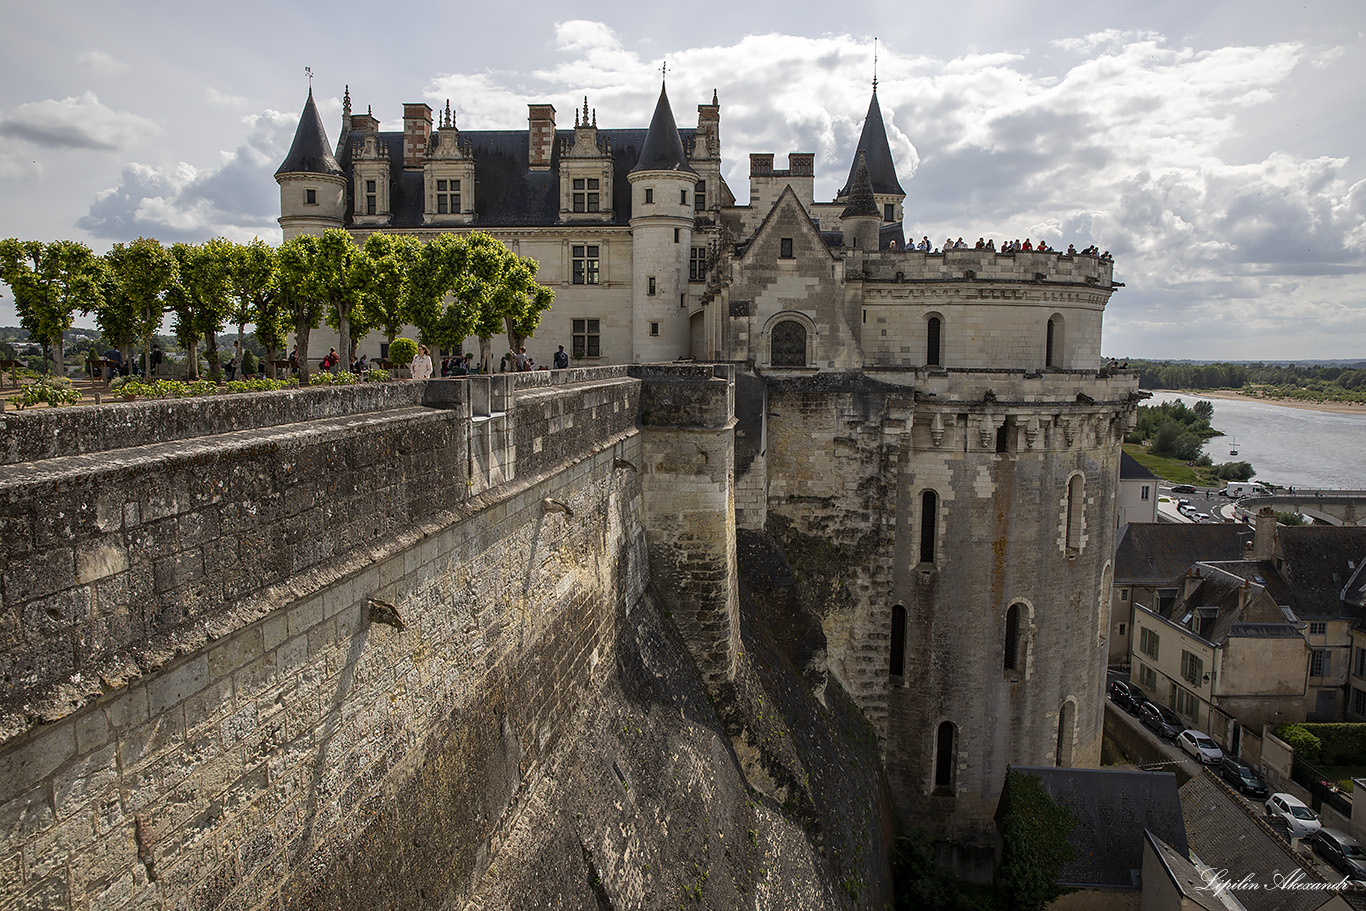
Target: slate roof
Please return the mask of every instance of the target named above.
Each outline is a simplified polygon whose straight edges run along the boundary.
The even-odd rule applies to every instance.
[[[1201,578],[1193,589],[1161,612],[1162,616],[1193,632],[1208,642],[1222,645],[1230,636],[1267,638],[1299,638],[1299,625],[1285,616],[1280,607],[1285,601],[1276,597],[1269,587],[1278,582],[1268,564],[1238,562],[1231,564],[1202,563],[1196,566]],[[1172,584],[1179,586],[1187,580],[1183,577]],[[1265,579],[1267,584],[1262,584],[1254,579]],[[1243,571],[1234,573],[1229,567]]]
[[[1243,555],[1243,540],[1252,534],[1245,526],[1229,523],[1133,523],[1126,526],[1116,552],[1114,584],[1156,586],[1166,585],[1180,576],[1194,563],[1202,561],[1240,560]]]
[[[665,170],[695,173],[689,165],[668,99],[665,88],[662,83],[660,95],[637,162],[631,171],[642,171]]]
[[[1278,555],[1283,559],[1282,569],[1291,590],[1296,613],[1303,619],[1347,619],[1366,620],[1366,612],[1357,604],[1343,602],[1344,592],[1366,558],[1366,527],[1312,525],[1277,528]]]
[[[855,180],[859,157],[857,153],[861,151],[866,154],[870,179],[875,193],[906,195],[896,176],[895,162],[891,154],[875,86],[847,181],[837,195],[837,199],[848,197]]]
[[[1120,480],[1157,480],[1157,476],[1147,469],[1127,452],[1121,452]]]
[[[562,141],[573,137],[573,129],[556,131],[549,171],[529,170],[529,138],[527,130],[460,131],[461,142],[471,144],[477,183],[473,227],[518,227],[560,225],[559,153]],[[423,171],[403,168],[403,132],[379,132],[378,138],[390,160],[392,220],[387,227],[410,228],[424,225]],[[598,129],[599,140],[607,139],[613,163],[613,217],[607,224],[627,225],[631,216],[631,196],[628,174],[641,157],[648,132],[643,129]],[[340,166],[350,174],[354,134],[345,134],[339,150]],[[687,129],[680,132],[681,141],[692,142],[697,130]],[[351,206],[347,207],[347,224],[351,223]]]
[[[340,176],[344,173],[329,147],[325,129],[310,88],[290,149],[283,162],[276,172],[276,176],[287,173],[304,173],[327,174]]]
[[[1086,769],[1043,767],[1023,767],[1016,770],[1038,776],[1045,791],[1054,802],[1071,810],[1077,821],[1069,840],[1078,853],[1061,871],[1057,880],[1067,886],[1136,889],[1142,864],[1144,833],[1147,829],[1183,855],[1188,853],[1187,837],[1174,773],[1121,769]]]
[[[1189,906],[1207,911],[1227,911],[1226,907],[1207,886],[1207,879],[1188,857],[1167,844],[1151,832],[1145,830],[1145,839],[1152,846],[1155,856],[1169,879]],[[1146,876],[1155,877],[1159,871],[1145,871]]]

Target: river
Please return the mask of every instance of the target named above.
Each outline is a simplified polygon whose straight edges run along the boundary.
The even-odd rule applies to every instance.
[[[1225,435],[1210,439],[1204,448],[1216,464],[1231,461],[1248,461],[1257,472],[1253,479],[1285,486],[1326,489],[1366,490],[1366,414],[1340,414],[1280,406],[1261,402],[1204,398],[1215,406],[1211,425]],[[1190,406],[1202,398],[1196,393],[1155,392],[1148,405],[1180,399]],[[1228,454],[1236,437],[1238,456]]]

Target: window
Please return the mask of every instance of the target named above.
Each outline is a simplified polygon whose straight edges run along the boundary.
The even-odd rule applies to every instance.
[[[1181,674],[1184,679],[1196,686],[1201,685],[1203,673],[1203,659],[1183,649],[1181,657]]]
[[[656,279],[653,275],[647,278],[647,294],[653,297],[656,293]]]
[[[680,205],[685,206],[687,205],[687,191],[687,189],[680,190]]]
[[[1055,765],[1059,767],[1070,767],[1073,762],[1072,750],[1074,739],[1075,704],[1069,700],[1060,707],[1055,754]]]
[[[996,430],[995,453],[1008,453],[1010,436],[1009,434],[1010,424],[1009,420],[1003,420]]]
[[[572,357],[576,359],[601,357],[600,352],[599,319],[572,319],[571,347],[572,351]]]
[[[1080,547],[1081,534],[1083,523],[1083,478],[1079,475],[1074,475],[1069,481],[1067,496],[1066,519],[1066,548],[1071,551],[1078,551]]]
[[[905,642],[906,628],[906,608],[900,604],[893,606],[892,613],[889,674],[893,676],[902,676],[904,672]]]
[[[1366,649],[1357,648],[1355,651],[1355,675],[1366,677]]]
[[[780,258],[793,258],[793,238],[781,238],[780,243]]]
[[[690,252],[689,271],[689,281],[697,282],[704,281],[706,277],[706,247],[692,247]]]
[[[884,204],[883,220],[886,222],[892,222],[894,219],[894,204]]]
[[[1326,635],[1327,629],[1327,623],[1323,621],[1310,621],[1308,624],[1308,631],[1310,635]]]
[[[366,180],[366,215],[372,215],[376,214],[377,205],[376,194],[376,181],[372,180]]]
[[[436,180],[436,201],[438,214],[457,214],[461,211],[460,180]]]
[[[1359,717],[1366,717],[1366,691],[1353,687],[1351,691],[1351,713]]]
[[[1155,695],[1157,683],[1156,673],[1153,668],[1142,665],[1138,665],[1138,680],[1140,687]]]
[[[952,722],[944,721],[938,727],[934,771],[934,791],[943,791],[950,795],[953,791],[953,777],[956,749],[956,731]]]
[[[572,254],[572,283],[594,285],[599,284],[599,273],[600,265],[598,245],[573,245],[571,250]]]
[[[588,212],[598,212],[600,208],[600,179],[594,178],[574,178],[572,182],[572,210],[577,213]]]
[[[675,244],[680,243],[681,237],[681,230],[676,227],[673,232],[674,242]]]
[[[705,210],[706,206],[706,184],[704,180],[699,180],[696,184],[694,192],[694,201],[695,211],[701,212]]]
[[[1120,602],[1127,602],[1129,599],[1129,590],[1126,588],[1122,588],[1120,591]]]
[[[933,491],[927,490],[921,496],[920,563],[934,563],[936,547],[937,513],[937,494]]]
[[[1189,717],[1193,723],[1199,723],[1200,700],[1193,694],[1184,689],[1173,684],[1173,703],[1176,710],[1179,714]]]
[[[1157,660],[1159,656],[1159,650],[1160,640],[1158,634],[1153,630],[1144,626],[1140,632],[1140,651],[1152,659]]]
[[[770,362],[772,366],[801,367],[806,366],[806,329],[802,324],[794,320],[785,320],[776,324],[772,331],[770,342]]]
[[[306,188],[304,192],[305,196],[305,204],[312,205],[317,205],[316,189],[312,188]]]
[[[1122,622],[1118,624],[1118,635],[1122,637],[1122,636],[1126,635],[1127,629],[1127,625]]]
[[[1143,501],[1150,501],[1150,485],[1143,485],[1141,488],[1141,495],[1140,499]]]
[[[644,204],[653,204],[654,200],[653,188],[645,188],[644,193]]]
[[[649,325],[649,333],[651,337],[656,337],[660,334],[659,323],[651,321]]]
[[[1056,347],[1060,318],[1056,316],[1049,318],[1047,326],[1045,361],[1045,366],[1050,367],[1059,366],[1056,357]]]
[[[1331,675],[1331,653],[1326,649],[1314,649],[1311,654],[1310,677],[1325,677]]]
[[[940,366],[942,362],[941,338],[942,334],[942,320],[937,316],[931,316],[927,323],[926,365],[931,366]]]
[[[1005,624],[1005,634],[1003,656],[1003,670],[1008,674],[1018,674],[1024,670],[1025,662],[1024,637],[1021,632],[1021,616],[1023,612],[1023,606],[1017,603],[1009,606],[1006,613]]]

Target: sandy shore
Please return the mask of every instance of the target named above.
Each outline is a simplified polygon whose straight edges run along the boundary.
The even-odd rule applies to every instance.
[[[1330,413],[1366,415],[1366,405],[1353,403],[1325,402],[1318,403],[1278,398],[1267,398],[1226,391],[1212,391],[1208,390],[1196,392],[1181,390],[1168,390],[1164,389],[1151,391],[1176,394],[1194,399],[1217,399],[1236,400],[1262,403],[1304,410],[1310,410]]]

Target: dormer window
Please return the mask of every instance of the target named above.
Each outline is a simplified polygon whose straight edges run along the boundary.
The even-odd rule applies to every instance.
[[[376,214],[377,207],[376,190],[376,180],[366,180],[366,197],[365,202],[367,215],[372,215]]]
[[[461,180],[436,180],[436,201],[438,214],[459,214],[461,210]]]
[[[706,210],[706,184],[704,180],[699,180],[696,184],[694,192],[694,197],[695,211],[701,212]]]
[[[596,178],[573,178],[573,190],[572,208],[575,213],[591,212],[598,212],[600,208],[600,180]]]

